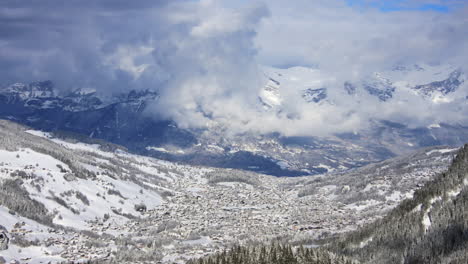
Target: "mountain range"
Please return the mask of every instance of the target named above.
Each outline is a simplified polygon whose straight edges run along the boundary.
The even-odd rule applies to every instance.
[[[17,83],[0,89],[0,117],[25,124],[39,130],[81,135],[84,141],[86,137],[101,139],[124,146],[132,152],[172,161],[184,162],[189,164],[241,169],[281,176],[309,175],[346,170],[414,151],[422,147],[441,145],[459,146],[468,140],[468,128],[462,124],[450,122],[442,122],[419,126],[373,117],[368,126],[352,132],[334,133],[324,136],[285,136],[279,133],[263,133],[249,132],[226,136],[226,127],[216,126],[205,129],[180,128],[174,120],[158,120],[151,111],[151,105],[158,104],[159,94],[157,90],[132,91],[111,96],[104,96],[92,89],[82,89],[66,92],[62,89],[56,89],[50,80],[26,84]],[[285,69],[266,67],[262,68],[264,84],[258,93],[258,111],[282,115],[287,114],[288,118],[295,118],[284,105],[287,100],[300,103],[310,104],[319,109],[330,105],[338,107],[345,102],[354,102],[361,106],[373,101],[383,105],[401,99],[401,94],[413,93],[426,102],[436,105],[442,102],[466,103],[466,75],[457,68],[449,66],[412,65],[396,67],[390,71],[375,73],[362,80],[345,82],[340,89],[327,87],[334,78],[315,68],[296,67]]]

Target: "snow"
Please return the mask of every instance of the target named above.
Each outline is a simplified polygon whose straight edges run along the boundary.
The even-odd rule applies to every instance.
[[[427,231],[430,227],[431,226],[431,222],[430,218],[428,214],[428,212],[426,212],[423,217],[422,223],[424,227],[424,229],[427,233]]]
[[[218,185],[235,189],[236,188],[241,188],[244,190],[254,190],[255,188],[255,187],[248,183],[240,182],[220,182],[216,184]]]
[[[190,187],[185,189],[188,190],[186,191],[193,193],[191,194],[197,195],[201,192],[205,192],[206,190],[205,188],[195,187]]]
[[[96,89],[90,88],[81,88],[73,92],[76,94],[83,95],[87,95],[96,93]]]
[[[19,222],[23,222],[25,223],[25,227],[29,230],[31,230],[31,234],[35,236],[41,236],[41,234],[46,232],[48,228],[48,227],[40,224],[34,221],[24,217],[22,217],[18,215],[14,215],[10,214],[8,208],[4,207],[5,206],[0,206],[0,218],[1,220],[0,224],[6,228],[7,230],[11,230],[13,229],[15,224]]]
[[[282,104],[282,99],[279,92],[279,85],[274,82],[277,82],[270,79],[269,79],[264,89],[261,90],[259,96],[265,104],[266,104],[270,107],[278,106]]]
[[[8,178],[10,172],[18,170],[25,171],[28,175],[32,175],[32,179],[24,179],[24,186],[32,198],[44,204],[49,211],[57,213],[53,223],[80,229],[90,229],[88,222],[98,218],[102,218],[104,214],[115,215],[116,221],[126,221],[125,217],[114,214],[113,209],[119,209],[122,213],[133,214],[137,213],[133,207],[137,204],[145,204],[148,209],[153,209],[163,203],[162,197],[154,191],[148,190],[141,191],[142,187],[133,182],[109,177],[101,174],[97,179],[85,179],[77,178],[72,181],[66,181],[64,177],[65,173],[60,171],[59,165],[67,171],[71,171],[68,165],[48,155],[36,152],[30,149],[21,149],[17,151],[0,150],[0,163],[3,170],[0,174],[0,178]],[[74,144],[66,142],[66,146],[72,149],[85,149],[101,153],[96,147],[80,143]],[[62,199],[71,207],[80,213],[76,214],[53,199],[53,195]],[[149,173],[163,177],[163,173],[158,173],[156,169],[150,168],[142,165],[138,166]],[[74,195],[78,191],[89,199],[90,205],[86,205]],[[124,198],[108,193],[113,190],[117,190]],[[86,164],[88,168],[100,171],[97,167]],[[41,185],[40,191],[33,186],[37,184]],[[38,178],[43,178],[43,182],[37,182]],[[71,191],[72,195],[63,195]],[[168,180],[173,180],[169,177],[164,178]],[[113,158],[114,154],[108,153]]]
[[[437,202],[442,200],[442,197],[440,196],[436,196],[438,197],[434,197],[429,201],[429,205],[425,212],[423,216],[422,223],[424,227],[425,232],[427,232],[431,225],[431,220],[429,214],[431,212],[433,204]]]
[[[292,89],[303,90],[309,88],[319,88],[323,87],[324,83],[328,81],[333,79],[333,76],[328,76],[323,72],[319,70],[305,67],[293,67],[285,69],[281,69],[268,67],[263,67],[265,74],[279,82],[282,89]]]
[[[161,147],[148,146],[144,149],[149,150],[150,150],[166,153],[171,153],[182,154],[186,153],[184,151],[179,149],[180,150],[169,150],[165,148]]]
[[[440,124],[432,124],[427,127],[429,128],[441,128]]]
[[[462,190],[462,188],[457,188],[457,189],[449,191],[448,193],[447,191],[447,195],[451,197],[455,197],[459,195]]]
[[[32,198],[42,203],[51,211],[55,211],[59,214],[54,218],[54,223],[75,228],[86,230],[90,229],[88,222],[98,218],[102,218],[104,214],[113,215],[114,220],[121,222],[127,219],[114,213],[112,209],[121,209],[122,213],[133,214],[137,213],[133,207],[137,204],[145,204],[149,210],[158,206],[163,202],[161,197],[157,193],[147,190],[140,193],[142,187],[132,182],[114,179],[107,176],[102,176],[97,180],[76,179],[75,181],[70,182],[63,180],[63,174],[55,173],[42,188],[40,192],[30,185],[25,185]],[[59,197],[67,202],[68,206],[80,212],[80,214],[76,214],[69,209],[59,204],[46,196],[49,192],[53,192],[55,196]],[[77,190],[82,193],[89,201],[90,205],[86,205],[74,195],[62,197],[61,194]],[[123,198],[118,195],[109,194],[109,191],[118,191]]]
[[[80,143],[73,143],[67,142],[59,139],[54,138],[52,141],[65,147],[69,149],[76,150],[80,150],[84,151],[95,152],[99,151],[101,146],[98,144],[87,144],[79,142]],[[108,156],[112,156],[114,155],[108,152],[101,151],[98,153],[106,155],[106,152]]]
[[[394,191],[392,194],[386,197],[386,200],[395,201],[400,201],[402,196],[401,192],[399,191]]]
[[[369,244],[369,243],[373,241],[373,237],[370,237],[365,240],[360,242],[359,248],[363,248]]]
[[[26,130],[25,132],[30,134],[36,136],[49,139],[50,138],[52,138],[52,135],[50,133],[41,131],[33,130]]]
[[[152,165],[147,163],[145,164],[135,164],[135,167],[144,172],[158,177],[163,179],[167,181],[174,181],[171,177],[167,176],[170,175],[165,173],[160,172],[160,170],[152,164]]]
[[[0,162],[4,164],[3,167],[14,171],[17,170],[23,170],[29,172],[35,173],[41,175],[46,174],[43,172],[61,172],[57,165],[61,165],[64,169],[70,170],[68,166],[64,163],[48,155],[42,154],[26,148],[27,149],[21,149],[17,151],[12,151],[12,152],[0,149]],[[25,167],[33,167],[29,169],[25,169]],[[36,167],[36,163],[40,165],[39,167]]]
[[[147,148],[146,146],[146,150],[152,150],[162,152],[170,152],[164,148],[160,147],[158,147],[148,146]]]
[[[330,194],[336,190],[337,186],[335,185],[325,185],[327,186],[322,186],[324,187],[319,188],[318,192],[324,194]]]
[[[283,160],[279,161],[276,162],[276,163],[279,167],[280,165],[280,168],[284,170],[289,168],[290,166],[288,162]]]
[[[382,195],[386,194],[387,191],[385,190],[389,190],[391,187],[391,185],[387,183],[381,182],[374,182],[376,183],[371,183],[367,184],[365,188],[361,191],[366,192],[376,192],[380,195]]]
[[[413,213],[416,212],[420,212],[422,208],[422,204],[418,204],[412,211]]]
[[[41,263],[58,263],[66,260],[62,258],[57,254],[52,256],[51,253],[53,253],[53,248],[49,247],[39,246],[32,246],[24,248],[23,247],[19,247],[15,245],[10,245],[9,249],[1,252],[1,256],[4,257],[7,262],[5,263],[9,263],[14,260],[20,261],[20,263],[38,264]]]
[[[317,166],[316,167],[316,168],[320,168],[328,170],[326,171],[328,172],[333,172],[335,169],[327,165],[321,163]]]
[[[227,187],[234,188],[238,186],[237,183],[233,182],[220,182],[216,184]]]
[[[344,208],[352,210],[361,211],[373,206],[381,204],[379,201],[373,200],[368,200],[360,202],[349,204],[344,207]]]
[[[114,153],[100,150],[101,145],[97,144],[88,144],[79,142],[75,143],[68,142],[57,138],[53,138],[51,134],[40,131],[37,131],[29,130],[28,133],[36,135],[40,135],[43,134],[53,142],[71,150],[77,150],[89,152],[94,153],[96,153],[102,156],[110,158],[114,157],[115,155]],[[120,150],[118,148],[118,150],[116,152]]]
[[[442,197],[440,196],[435,197],[431,198],[430,203],[430,205],[434,204],[435,202],[443,200],[442,199]]]
[[[187,240],[182,242],[183,244],[194,245],[204,245],[212,243],[212,240],[208,237],[205,236],[195,240]]]
[[[28,258],[32,258],[26,263],[46,263],[50,261],[55,262],[65,261],[64,259],[58,256],[45,256],[47,251],[49,253],[56,252],[60,253],[63,249],[55,246],[49,247],[33,247],[21,248],[10,243],[8,250],[1,251],[0,256],[4,257],[8,264],[11,260],[19,260]],[[43,239],[53,237],[54,235],[47,232],[49,227],[40,224],[27,218],[16,215],[11,215],[8,209],[0,205],[0,224],[8,230],[13,230],[16,223],[20,222],[24,222],[24,226],[22,228],[28,231],[26,237],[28,240]],[[54,236],[59,237],[59,235]]]
[[[264,88],[260,91],[259,96],[265,104],[272,108],[280,106],[283,102],[283,98],[282,94],[289,95],[291,91],[296,92],[297,96],[302,96],[302,91],[309,89],[317,89],[325,87],[327,83],[328,83],[336,79],[331,75],[327,75],[321,70],[304,67],[293,67],[285,69],[281,69],[263,66],[263,71],[265,75]]]
[[[426,232],[430,228],[431,224],[431,220],[429,214],[431,212],[433,204],[439,201],[442,201],[442,196],[437,196],[430,199],[428,207],[424,213],[422,221],[422,223]],[[445,193],[448,197],[453,199],[454,198],[460,194],[463,189],[463,186],[459,186],[459,187],[452,190],[450,190]],[[468,185],[468,179],[466,178],[465,177],[463,184],[464,186]]]
[[[426,153],[427,156],[428,154],[428,156],[434,153],[438,152],[443,154],[446,153],[453,152],[459,149],[457,148],[453,148],[451,149],[438,149],[432,150]]]
[[[437,81],[441,81],[447,78],[456,68],[452,66],[448,65],[440,65],[434,66],[426,64],[421,64],[414,67],[411,66],[406,69],[402,71],[386,71],[381,73],[386,77],[392,80],[403,80],[406,85],[412,87],[418,85],[425,84]]]
[[[224,149],[223,148],[216,145],[209,145],[207,146],[208,150],[211,150],[217,152],[224,152]]]

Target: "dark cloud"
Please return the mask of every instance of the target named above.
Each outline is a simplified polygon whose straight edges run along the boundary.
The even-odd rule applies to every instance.
[[[29,81],[40,79],[52,79],[60,86],[72,89],[84,86],[93,86],[104,91],[111,89],[120,90],[129,85],[139,89],[143,84],[138,82],[126,71],[105,63],[108,57],[115,53],[119,46],[139,47],[143,45],[152,45],[151,41],[160,37],[163,33],[165,24],[161,22],[170,1],[138,1],[134,3],[130,1],[54,1],[50,0],[40,1],[11,1],[7,0],[0,3],[0,65],[2,65],[2,82]]]

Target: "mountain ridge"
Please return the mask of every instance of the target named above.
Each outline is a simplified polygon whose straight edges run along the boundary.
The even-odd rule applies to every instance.
[[[102,97],[93,89],[78,89],[64,95],[58,95],[50,81],[25,84],[16,84],[0,90],[0,117],[22,123],[41,130],[70,132],[101,139],[125,146],[130,151],[159,158],[191,164],[250,170],[278,176],[295,176],[345,170],[410,152],[422,147],[438,145],[460,145],[468,140],[468,128],[462,125],[437,123],[424,127],[413,127],[397,122],[377,119],[369,121],[369,126],[353,132],[338,133],[327,136],[284,136],[279,133],[260,134],[249,132],[227,136],[228,127],[221,125],[203,129],[182,129],[172,120],[154,119],[151,108],[160,101],[158,91],[132,91],[112,97]],[[402,69],[376,74],[365,82],[344,82],[341,93],[350,100],[359,102],[361,96],[385,97],[381,104],[389,103],[394,99],[394,89],[414,92],[433,91],[420,95],[430,103],[437,104],[437,100],[448,101],[456,93],[458,97],[462,92],[458,87],[464,85],[464,74],[453,68],[419,67],[408,69]],[[258,110],[265,113],[286,116],[291,119],[301,118],[299,113],[289,113],[281,108],[285,100],[282,95],[285,90],[289,90],[299,103],[310,104],[318,109],[335,103],[327,84],[332,80],[317,69],[296,67],[285,70],[266,68],[264,77],[266,81],[264,89],[260,89]],[[403,73],[407,81],[397,81]],[[367,94],[370,88],[376,94]],[[416,83],[427,83],[420,86]]]

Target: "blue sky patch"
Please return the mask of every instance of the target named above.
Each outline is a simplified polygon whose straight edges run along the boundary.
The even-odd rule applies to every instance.
[[[451,11],[451,1],[443,1],[447,4],[441,3],[437,4],[433,3],[424,3],[420,1],[402,0],[377,0],[373,1],[365,0],[346,0],[347,4],[354,7],[365,8],[367,7],[376,8],[383,12],[408,11],[432,11],[444,13]]]

